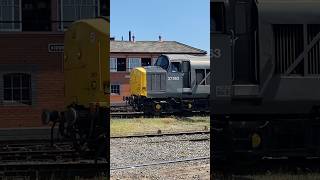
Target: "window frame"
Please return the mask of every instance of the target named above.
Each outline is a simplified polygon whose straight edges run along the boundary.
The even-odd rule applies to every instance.
[[[141,64],[142,58],[134,57],[129,57],[131,58],[127,58],[128,66],[126,68],[128,72],[131,72],[132,69],[137,67],[141,67]],[[131,60],[138,60],[139,64],[138,62],[139,65],[137,66],[131,67],[132,63],[131,65]]]
[[[116,66],[117,66],[116,72],[127,72],[127,58],[117,58],[116,64],[117,62]],[[118,63],[118,62],[120,59],[125,61],[124,65],[126,66],[122,69],[125,69],[123,71],[119,71],[118,68],[119,68]]]
[[[117,95],[121,95],[121,85],[119,84],[110,84],[110,95],[114,96]],[[112,86],[118,86],[118,89],[119,93],[113,93],[112,91],[112,89],[113,91]]]
[[[182,66],[181,62],[176,61],[172,61],[170,64],[170,72],[175,73],[181,73],[182,71],[182,67],[180,66]],[[173,67],[176,67],[178,69],[175,71],[173,71]],[[173,64],[178,64],[179,66],[178,67]]]
[[[117,72],[117,58],[109,58],[110,72]],[[111,65],[111,61],[114,60],[115,66],[115,70]]]
[[[7,72],[2,74],[1,73],[2,92],[2,104],[5,105],[17,105],[32,106],[34,102],[33,101],[32,74],[27,72]],[[19,87],[14,87],[14,85],[13,80],[14,76],[19,76],[19,79],[20,83]],[[23,100],[22,98],[23,96],[22,94],[24,89],[27,89],[29,92],[29,96],[27,100]],[[5,76],[9,76],[11,81],[11,86],[9,87],[5,87]],[[23,76],[29,77],[28,78],[29,82],[28,83],[28,87],[24,87],[23,84],[22,80]],[[19,100],[14,100],[13,90],[19,90],[20,96],[19,95]],[[5,97],[5,92],[6,90],[10,90],[12,94],[11,95],[11,100],[7,100]]]
[[[58,31],[64,31],[68,29],[68,27],[64,27],[64,19],[63,2],[65,0],[58,0],[60,1],[56,1],[61,4],[59,4],[57,9],[61,10],[60,11],[58,14],[59,17],[60,15],[60,24],[58,28]],[[95,7],[95,17],[98,17],[100,14],[101,13],[100,8],[100,0],[91,0],[94,1]],[[77,19],[73,19],[75,20],[71,20],[74,21],[79,20]],[[79,18],[82,19],[82,17]],[[78,0],[76,1],[79,2]],[[75,7],[74,5],[73,7]],[[81,12],[80,13],[81,15]]]
[[[147,67],[142,65],[143,60],[149,60],[150,61],[150,65],[146,65],[148,66],[152,66],[152,58],[141,58],[141,64],[140,62],[142,68],[143,67]]]
[[[15,22],[13,22],[9,24],[12,24],[12,28],[10,29],[4,29],[0,28],[0,32],[21,32],[22,30],[22,23],[19,23],[19,28],[14,28],[15,24]],[[22,0],[18,0],[19,2],[18,1],[19,5],[18,3],[19,13],[19,17],[18,21],[21,22],[22,20]],[[14,17],[15,19],[15,16],[14,5],[11,7],[13,8],[11,21],[15,21]],[[0,16],[0,21],[3,21],[1,17],[3,16]],[[1,7],[0,5],[0,8],[4,8],[5,7]],[[14,0],[13,3],[14,4]],[[8,7],[7,5],[6,7]],[[1,10],[0,12],[2,12]]]

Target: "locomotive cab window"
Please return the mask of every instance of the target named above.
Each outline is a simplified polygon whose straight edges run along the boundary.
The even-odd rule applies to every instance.
[[[210,28],[211,26],[211,32],[216,33],[224,33],[225,31],[225,6],[223,2],[211,2],[210,9],[211,7],[210,14],[210,19],[211,23]]]
[[[157,66],[159,66],[164,69],[167,70],[168,66],[169,66],[169,62],[168,58],[164,56],[160,56],[157,60],[155,64]]]
[[[174,73],[178,72],[181,72],[181,66],[180,62],[172,62],[171,65],[171,72],[176,72]]]

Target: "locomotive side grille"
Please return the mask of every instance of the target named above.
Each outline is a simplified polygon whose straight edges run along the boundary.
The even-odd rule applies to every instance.
[[[288,71],[289,67],[293,65],[295,61],[299,56],[299,55],[303,53],[305,46],[304,48],[305,43],[310,44],[312,41],[320,31],[320,24],[310,24],[306,26],[306,43],[304,40],[304,25],[300,24],[278,24],[273,26],[274,36],[275,57],[276,67],[276,73],[280,74],[284,74]],[[297,74],[301,75],[305,74],[314,75],[320,75],[320,44],[318,41],[310,50],[308,53],[308,57],[303,59],[300,63],[296,65],[290,74]],[[305,64],[308,67],[304,67]],[[305,63],[305,59],[307,62]]]
[[[275,53],[276,69],[276,73],[284,74],[290,66],[295,60],[303,51],[304,46],[303,31],[303,25],[297,24],[291,25],[289,25],[278,24],[273,26],[274,30]],[[298,65],[298,67],[291,73],[294,74],[303,74],[303,63],[302,63]]]
[[[166,89],[166,74],[164,73],[148,73],[147,76],[147,87],[148,91],[165,91]]]
[[[308,74],[314,75],[319,74],[320,74],[320,44],[318,41],[313,48],[309,51],[308,56]],[[311,24],[309,25],[308,26],[308,44],[312,41],[315,36],[320,32],[320,24]]]

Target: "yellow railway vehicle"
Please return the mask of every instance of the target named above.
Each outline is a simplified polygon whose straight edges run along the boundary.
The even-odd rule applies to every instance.
[[[102,18],[80,20],[73,23],[65,33],[64,46],[64,64],[65,86],[65,104],[66,108],[63,112],[43,110],[42,119],[44,123],[53,122],[53,126],[59,123],[59,132],[64,137],[73,140],[75,147],[80,151],[93,152],[96,157],[106,157],[107,153],[109,132],[109,97],[110,93],[109,84],[109,65],[108,61],[109,53],[109,18],[101,17]]]
[[[142,67],[138,67],[138,68],[133,69],[130,74],[130,88],[131,86],[130,93],[132,95],[138,96],[142,96],[146,97],[147,95],[147,89],[146,74],[147,74],[146,70]]]
[[[64,70],[65,78],[65,95],[66,105],[76,104],[86,106],[84,107],[89,107],[98,103],[100,106],[109,107],[109,63],[107,63],[109,48],[109,33],[107,32],[108,26],[107,20],[102,18],[86,20],[81,20],[71,25],[71,26],[65,34]]]

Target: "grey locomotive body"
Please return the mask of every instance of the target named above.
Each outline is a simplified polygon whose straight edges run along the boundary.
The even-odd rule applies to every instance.
[[[181,110],[194,111],[194,110],[203,111],[208,111],[209,109],[210,82],[210,64],[208,56],[175,55],[166,54],[160,56],[156,61],[154,66],[143,67],[146,72],[146,95],[132,93],[131,97],[129,99],[130,105],[134,106],[136,110],[143,111],[147,113],[176,112],[181,112]],[[133,76],[137,73],[134,73],[130,76]]]
[[[212,74],[211,103],[211,117],[214,130],[216,144],[216,151],[241,152],[247,153],[254,151],[262,156],[279,156],[288,155],[288,151],[296,155],[302,155],[295,149],[300,149],[308,155],[313,156],[320,152],[320,142],[312,136],[317,136],[318,123],[315,119],[319,117],[320,97],[320,46],[319,42],[320,36],[320,1],[315,0],[307,1],[280,0],[276,1],[266,0],[211,0],[211,46],[212,50],[211,65]],[[284,153],[272,154],[273,149]]]

